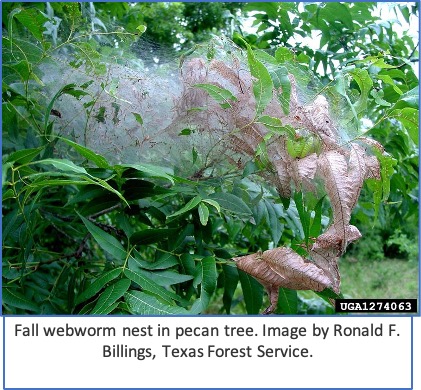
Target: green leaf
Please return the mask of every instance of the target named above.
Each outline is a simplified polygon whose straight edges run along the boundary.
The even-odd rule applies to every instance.
[[[178,264],[178,260],[177,259],[174,255],[168,253],[164,253],[154,262],[152,262],[139,259],[137,257],[135,258],[134,259],[140,267],[146,269],[151,270],[162,269],[166,269]]]
[[[100,291],[107,283],[116,278],[122,273],[122,268],[117,268],[107,271],[102,274],[89,285],[76,299],[75,303],[77,305],[83,302],[92,297]]]
[[[247,162],[243,170],[242,177],[243,178],[244,178],[250,175],[259,171],[259,169],[257,165],[254,161],[251,160]]]
[[[391,69],[399,67],[397,66],[391,65],[386,63],[384,59],[385,58],[373,58],[371,65],[377,67],[381,69]]]
[[[383,197],[383,201],[387,201],[389,197],[390,189],[390,179],[394,172],[394,168],[398,161],[391,156],[387,154],[383,154],[373,148],[373,150],[380,163],[381,171],[380,169]]]
[[[261,284],[256,281],[253,277],[243,271],[238,269],[239,278],[243,293],[246,309],[248,314],[259,314],[263,301],[263,288]]]
[[[269,17],[269,19],[273,20],[277,20],[279,8],[279,3],[275,2],[249,2],[244,4],[244,6],[243,10],[246,11],[258,11],[262,12]]]
[[[392,78],[388,75],[380,75],[381,74],[377,75],[377,77],[378,79],[389,85],[391,85],[395,92],[401,95],[403,94],[402,90],[397,86]]]
[[[375,103],[380,106],[388,107],[392,106],[390,105],[392,104],[383,99],[384,95],[384,91],[382,90],[377,90],[373,89],[370,93],[371,96],[375,99]]]
[[[27,28],[30,32],[41,44],[44,40],[44,36],[43,34],[46,29],[44,25],[49,19],[43,15],[38,9],[34,8],[23,8],[18,12],[14,16],[21,24]]]
[[[277,66],[278,64],[275,58],[276,57],[274,57],[268,53],[262,50],[257,49],[253,51],[253,53],[255,56],[255,58],[265,64],[268,64],[272,66]]]
[[[312,59],[307,55],[303,52],[301,52],[296,58],[297,62],[300,63],[308,65],[311,63]]]
[[[229,211],[234,213],[234,214],[251,216],[252,212],[245,202],[240,198],[233,194],[229,193],[222,192],[218,192],[210,195],[209,197],[220,205],[221,208]]]
[[[183,129],[178,135],[181,136],[190,135],[192,134],[192,130],[188,128]]]
[[[62,139],[63,141],[72,147],[79,153],[88,160],[94,162],[99,168],[103,168],[106,169],[110,167],[106,159],[102,156],[94,152],[87,148],[67,139]]]
[[[157,271],[151,272],[149,273],[152,280],[153,280],[158,284],[162,286],[169,286],[186,282],[193,279],[193,275],[189,275],[181,274],[175,271],[171,270],[159,270],[161,271]]]
[[[289,114],[289,110],[291,93],[291,82],[288,75],[289,73],[287,68],[283,66],[280,66],[275,69],[268,71],[272,79],[274,87],[278,92],[278,99],[282,106],[284,114],[287,115]],[[279,89],[281,89],[282,93],[279,93]]]
[[[212,98],[216,100],[220,105],[224,109],[232,107],[229,101],[237,101],[237,98],[228,90],[224,88],[221,88],[212,84],[194,84],[193,87],[194,87],[206,90]]]
[[[9,155],[5,161],[5,162],[9,162],[15,164],[17,163],[22,164],[26,164],[30,162],[43,150],[44,150],[45,146],[40,146],[42,147],[19,150]]]
[[[272,133],[267,133],[264,137],[264,138],[258,145],[256,149],[255,156],[255,161],[257,165],[260,170],[269,170],[272,168],[272,164],[268,154],[267,147],[267,142],[270,138],[272,135]]]
[[[148,28],[144,25],[140,25],[136,27],[136,30],[140,31],[139,32],[139,34],[143,34],[147,29]]]
[[[192,255],[188,253],[183,253],[180,257],[180,268],[184,273],[185,274],[194,275],[195,271],[195,263]]]
[[[358,100],[353,104],[353,106],[357,114],[358,114],[366,110],[367,106],[367,101],[370,90],[373,86],[373,82],[368,72],[365,70],[359,68],[355,68],[349,72],[358,85],[360,90],[360,96]]]
[[[7,163],[3,163],[2,166],[2,189],[6,184],[8,185],[11,183],[9,182],[8,181],[8,172],[12,169],[13,165],[12,161]]]
[[[31,311],[39,313],[40,309],[37,304],[15,289],[4,287],[2,289],[2,299],[4,304],[12,306],[12,307]]]
[[[277,131],[278,132],[283,129],[282,121],[278,118],[265,115],[264,115],[257,118],[256,122],[264,125],[271,130]]]
[[[146,245],[159,242],[164,240],[169,237],[173,236],[178,232],[177,228],[159,228],[157,229],[148,229],[133,233],[130,238],[130,243],[133,245]]]
[[[256,225],[259,225],[265,221],[269,222],[268,211],[267,206],[265,202],[267,201],[266,199],[262,199],[262,200],[258,202],[255,205],[253,210],[254,218]]]
[[[308,137],[304,137],[297,139],[287,139],[286,145],[288,153],[294,158],[303,158],[312,153],[316,151],[318,145],[316,144],[319,142],[309,135]]]
[[[30,64],[27,59],[18,62],[3,64],[3,79],[4,85],[7,83],[8,79],[13,79],[16,73],[20,78],[23,83],[27,82],[31,77],[35,79],[31,62]],[[7,86],[13,91],[13,87]],[[38,84],[42,85],[42,82]],[[38,80],[37,78],[37,82],[39,82]]]
[[[195,147],[193,145],[192,150],[192,163],[195,164],[198,158],[198,153]]]
[[[111,255],[116,259],[121,261],[126,258],[126,252],[122,245],[116,238],[109,234],[105,232],[100,228],[95,225],[91,222],[78,213],[78,214],[82,220],[86,227],[100,247]]]
[[[137,284],[144,290],[149,292],[157,296],[167,303],[171,303],[172,300],[181,301],[184,299],[173,292],[167,290],[159,285],[157,283],[146,277],[140,272],[138,268],[134,269],[136,270],[130,269],[124,269],[124,275]],[[132,262],[131,265],[134,266],[137,264]]]
[[[261,62],[257,60],[250,46],[247,43],[247,54],[250,71],[252,75],[256,80],[253,83],[253,93],[255,97],[256,101],[256,111],[257,115],[261,115],[273,97],[273,84],[272,79],[268,71],[265,66]]]
[[[56,179],[58,180],[43,180],[39,182],[28,185],[31,189],[46,188],[44,187],[56,186],[77,185],[77,186],[82,185],[87,185],[91,183],[92,182],[81,180],[62,180]]]
[[[168,245],[170,251],[174,252],[180,247],[181,247],[188,236],[193,236],[194,234],[194,225],[192,224],[188,224],[178,235],[174,240],[170,240]]]
[[[274,205],[267,199],[263,199],[263,203],[267,210],[266,214],[271,236],[275,247],[277,246],[281,238],[284,229],[284,225],[280,221],[279,217],[277,213]]]
[[[95,302],[90,302],[85,305],[80,310],[77,314],[80,315],[88,314],[94,306],[95,304]]]
[[[135,119],[139,124],[143,125],[143,120],[141,115],[137,113],[132,112],[133,116],[134,114]]]
[[[418,87],[416,87],[401,95],[399,99],[395,104],[395,108],[403,108],[401,107],[403,104],[403,107],[408,106],[412,108],[417,109],[419,108],[419,94]]]
[[[280,47],[276,50],[275,55],[275,59],[279,62],[277,63],[282,63],[294,60],[294,53],[289,49],[285,47]]]
[[[214,257],[211,256],[203,258],[198,264],[197,272],[201,281],[200,298],[195,301],[192,306],[191,311],[190,309],[191,314],[197,314],[201,313],[206,309],[209,304],[211,296],[216,289],[217,275],[216,265]]]
[[[87,171],[82,167],[75,165],[72,161],[65,159],[46,159],[35,162],[38,164],[51,164],[57,169],[64,172],[71,172],[80,174],[84,174],[88,175]]]
[[[163,270],[150,272],[137,268],[136,267],[135,272],[163,287],[171,286],[171,285],[183,283],[194,278],[192,275],[187,275],[181,274],[172,270]]]
[[[322,207],[324,199],[324,197],[320,198],[314,208],[314,217],[312,220],[310,229],[309,233],[310,237],[318,237],[321,231],[322,225],[321,227],[322,211]]]
[[[59,164],[55,163],[56,166],[64,170],[65,169],[71,171],[72,169],[77,172],[83,169],[85,174],[89,176],[83,176],[79,177],[85,181],[78,180],[80,181],[66,180],[60,180],[50,181],[50,185],[62,185],[71,184],[84,185],[91,184],[99,186],[116,195],[128,206],[127,200],[115,189],[109,185],[106,181],[99,178],[91,175],[82,168],[75,165],[72,162],[71,165],[64,163]],[[43,163],[48,160],[37,161],[37,163]],[[37,185],[37,183],[32,183],[31,186],[32,187]],[[45,180],[40,184],[45,184],[46,182]],[[48,174],[52,175],[54,172]],[[66,159],[62,161],[67,161]],[[54,159],[49,159],[50,160]]]
[[[374,216],[372,225],[373,227],[378,218],[380,206],[382,198],[382,182],[381,180],[371,179],[366,179],[366,183],[368,187],[373,194],[373,200]]]
[[[129,289],[131,282],[129,279],[122,279],[112,284],[104,290],[101,294],[95,306],[90,314],[108,314],[109,312],[108,310],[110,306],[112,306],[119,298],[123,296],[125,292]]]
[[[224,289],[223,298],[223,302],[224,308],[227,314],[230,314],[231,307],[234,294],[239,281],[239,277],[238,272],[236,267],[231,266],[227,264],[222,264]]]
[[[12,55],[18,54],[18,56],[13,59],[9,57],[13,63],[16,59],[20,60],[21,58],[18,53],[25,53],[24,60],[28,68],[28,72],[32,72],[32,64],[36,64],[42,60],[45,54],[44,50],[35,42],[31,42],[27,39],[13,38],[10,29],[9,32],[9,38],[10,42],[9,49]],[[9,84],[8,87],[12,89],[16,86]],[[3,36],[4,44],[8,40]],[[3,50],[3,55],[7,57],[7,55]],[[10,13],[11,16],[16,9]]]
[[[176,306],[171,306],[160,302],[154,297],[142,292],[136,291],[127,291],[124,296],[127,303],[132,311],[133,314],[150,315],[182,315],[189,314],[189,312],[183,308]]]
[[[83,96],[87,95],[87,92],[86,92],[82,90],[76,89],[76,84],[72,83],[73,84],[68,84],[59,89],[59,90],[54,96],[51,100],[46,109],[44,116],[44,129],[45,135],[49,135],[51,133],[48,131],[49,127],[48,124],[50,115],[54,105],[55,101],[61,96],[65,94],[67,94],[75,97],[78,99]]]
[[[318,18],[327,21],[333,25],[334,25],[340,21],[345,26],[349,29],[353,31],[353,18],[351,14],[349,9],[349,5],[345,4],[337,3],[327,3],[322,6],[320,6]]]
[[[281,30],[283,34],[287,37],[294,35],[294,31],[290,20],[290,16],[287,9],[285,9],[285,6],[281,6],[279,10],[278,18]]]
[[[419,143],[419,112],[417,109],[406,107],[407,108],[393,110],[387,117],[392,118],[399,120],[403,125],[407,129],[408,133],[413,141],[418,147]]]
[[[276,312],[285,314],[290,315],[297,314],[298,310],[298,298],[297,291],[285,288],[279,288],[279,297]]]
[[[172,170],[168,168],[164,168],[149,164],[143,163],[141,164],[125,164],[119,165],[120,167],[131,168],[135,169],[146,174],[148,176],[166,179],[167,180],[174,184],[173,177],[172,179],[173,172]]]
[[[105,75],[107,69],[104,62],[100,62],[101,57],[100,53],[96,49],[96,47],[89,42],[82,42],[79,40],[77,41],[73,41],[72,47],[76,50],[73,54],[74,61],[69,62],[69,65],[75,68],[79,68],[83,64],[87,72],[89,73],[93,72],[97,75]]]
[[[205,226],[207,225],[209,216],[209,210],[207,206],[202,203],[200,203],[198,207],[199,218],[202,225]]]
[[[349,88],[345,81],[345,77],[338,77],[336,81],[335,88],[338,93],[344,97],[350,109],[350,113],[348,109],[347,112],[344,116],[343,120],[347,122],[348,121],[354,120],[358,129],[360,128],[359,118],[358,113],[355,108],[355,106],[352,102],[348,94],[349,90]]]
[[[12,199],[16,198],[15,193],[13,190],[14,189],[9,189],[7,190],[6,190],[3,194],[2,198],[3,202],[8,199]]]
[[[309,240],[310,224],[310,213],[309,213],[304,205],[303,200],[303,194],[300,192],[296,192],[294,195],[294,199],[296,206],[300,219],[302,226],[304,234],[304,238],[307,245],[308,245]]]
[[[333,291],[334,290],[328,289],[324,289],[324,290],[319,292],[315,292],[316,294],[322,298],[331,305],[332,305],[331,299],[342,299],[344,298],[342,294],[343,293],[338,294]]]
[[[212,206],[220,213],[221,211],[220,205],[215,201],[211,199],[204,199],[201,201],[207,203]]]
[[[169,216],[167,216],[167,219],[173,218],[177,216],[181,215],[191,210],[196,208],[202,200],[201,196],[199,195],[197,195],[187,203],[181,209]]]

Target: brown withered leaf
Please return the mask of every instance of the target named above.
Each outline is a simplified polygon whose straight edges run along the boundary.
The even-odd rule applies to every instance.
[[[295,184],[300,190],[303,185],[308,191],[315,191],[315,187],[313,183],[317,167],[317,163],[318,157],[316,153],[313,153],[303,158],[294,160],[296,165],[297,165],[298,177],[299,182]]]
[[[333,140],[337,140],[338,136],[337,131],[334,127],[331,119],[329,115],[329,105],[327,99],[322,95],[318,95],[314,101],[314,102],[303,107],[303,111],[306,119],[308,128],[316,133],[321,136],[324,135],[328,137]]]
[[[331,281],[333,291],[339,294],[340,288],[340,275],[338,265],[338,259],[341,254],[344,243],[342,242],[341,235],[337,233],[334,225],[331,225],[328,230],[317,238],[310,251],[310,255],[315,263],[325,274]],[[345,232],[345,239],[347,244],[360,238],[361,234],[357,228],[352,225],[347,225]]]
[[[305,128],[318,136],[322,142],[325,150],[338,149],[339,137],[338,132],[334,125],[329,113],[329,103],[323,95],[318,95],[314,101],[306,105],[294,105],[294,111],[291,110],[291,118],[292,119],[291,125],[296,128]]]
[[[343,243],[345,243],[345,228],[349,223],[351,214],[351,210],[349,206],[353,201],[354,185],[348,178],[348,165],[345,156],[337,151],[332,150],[321,154],[318,161],[318,166],[320,175],[324,180],[325,189],[330,199],[333,211],[333,221],[336,231]]]
[[[333,211],[333,227],[336,237],[333,237],[332,230],[330,234],[336,241],[340,243],[340,256],[344,251],[349,242],[349,224],[351,213],[357,202],[365,179],[372,177],[378,178],[380,174],[378,159],[367,156],[365,149],[357,143],[351,143],[349,152],[345,151],[342,153],[337,150],[331,150],[323,153],[319,156],[318,163],[320,176],[324,179],[324,183],[326,191],[330,199]],[[346,153],[349,155],[347,160]]]
[[[353,189],[349,201],[348,206],[351,212],[355,206],[358,200],[364,180],[367,176],[366,155],[365,151],[362,147],[355,143],[351,143],[351,148],[348,165],[348,176],[347,181],[352,185]]]
[[[278,179],[280,184],[281,185],[277,186],[277,190],[280,195],[285,198],[290,198],[291,196],[291,177],[289,173],[288,166],[288,164],[283,160],[279,159],[274,162],[274,166],[276,170],[277,179]]]
[[[366,169],[366,174],[365,178],[367,179],[372,178],[372,179],[381,180],[380,169],[380,163],[376,156],[367,156],[366,154],[365,158],[365,162],[367,170]]]
[[[364,146],[359,148],[363,150],[363,156],[365,164],[366,169],[365,171],[365,175],[364,179],[373,178],[371,179],[381,180],[380,169],[380,163],[377,157],[371,153],[371,155],[367,154],[366,149],[379,152],[383,155],[385,152],[384,147],[379,142],[369,138],[365,137],[359,137],[357,141]],[[356,142],[352,143],[353,146],[357,145],[359,146]]]
[[[358,140],[376,149],[380,152],[382,153],[384,152],[384,148],[382,144],[375,140],[367,137],[365,137],[361,136],[363,137],[358,137]]]
[[[273,311],[277,305],[279,288],[282,287],[297,290],[306,290],[321,291],[327,288],[334,288],[331,281],[318,266],[306,260],[291,249],[284,247],[280,247],[260,253],[234,258],[238,268],[246,272],[257,279],[267,290],[270,298],[271,306],[264,312],[267,314]]]

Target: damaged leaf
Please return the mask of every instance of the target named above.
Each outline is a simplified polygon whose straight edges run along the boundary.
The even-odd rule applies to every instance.
[[[329,278],[324,274],[322,270],[312,263],[306,260],[289,248],[281,247],[260,253],[234,258],[238,268],[246,272],[255,278],[267,289],[271,304],[265,312],[267,314],[272,312],[277,306],[279,290],[280,287],[296,290],[306,290],[321,291],[326,288],[332,288],[333,286]]]

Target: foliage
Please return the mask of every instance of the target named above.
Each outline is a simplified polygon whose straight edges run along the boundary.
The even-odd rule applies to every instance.
[[[101,43],[104,47],[96,47],[100,51],[115,46],[115,36],[108,40],[94,33],[99,32],[116,31],[123,29],[127,32],[134,34],[138,33],[138,25],[144,25],[146,29],[141,41],[147,41],[150,45],[150,52],[144,53],[143,46],[134,41],[130,43],[131,50],[146,60],[154,56],[160,56],[163,49],[166,53],[170,48],[176,51],[189,49],[196,44],[208,40],[212,34],[225,33],[230,35],[237,19],[237,15],[243,3],[211,3],[174,3],[168,2],[144,3],[108,2],[80,3],[77,7],[61,2],[51,2],[47,14],[50,18],[46,30],[42,34],[49,35],[59,43],[61,38],[66,37],[76,29],[90,32],[93,39]],[[3,3],[3,25],[7,25],[10,12],[18,7],[36,9],[45,14],[45,3],[30,4],[19,2]],[[18,30],[20,34],[25,32],[24,26],[14,23],[14,31]],[[124,48],[124,43],[119,42],[118,48]],[[73,11],[79,15],[74,19]],[[41,13],[37,14],[41,17]]]
[[[381,298],[393,296],[398,299],[411,298],[418,296],[419,292],[418,277],[418,262],[393,259],[386,258],[380,261],[363,261],[357,258],[346,258],[341,260],[340,266],[343,279],[343,291],[346,291],[345,297],[359,298],[363,299],[367,297],[374,298]],[[395,278],[398,273],[399,278]]]
[[[141,34],[156,42],[185,47],[207,38],[212,29],[228,28],[226,22],[231,21],[237,43],[243,44],[236,15],[237,6],[220,3],[207,3],[200,13],[195,4],[59,3],[3,3],[3,24],[8,27],[3,39],[3,303],[4,313],[69,314],[203,314],[218,300],[217,312],[258,314],[267,302],[261,285],[248,274],[238,269],[230,259],[241,254],[270,250],[279,244],[300,250],[327,225],[329,205],[322,198],[306,195],[301,206],[300,198],[280,199],[274,187],[254,175],[268,168],[266,138],[248,163],[228,174],[217,170],[207,175],[180,177],[172,168],[143,163],[113,163],[99,153],[56,133],[57,102],[65,97],[81,102],[89,115],[100,122],[104,113],[92,111],[97,103],[88,83],[64,82],[49,96],[42,81],[44,66],[64,59],[66,65],[93,75],[107,74],[106,56],[120,57],[131,46],[135,51]],[[369,4],[306,4],[302,12],[292,3],[248,3],[244,9],[261,12],[253,16],[260,35],[247,35],[249,63],[254,80],[253,91],[257,101],[254,124],[266,126],[270,134],[289,134],[289,151],[294,158],[305,158],[310,152],[306,143],[293,138],[289,128],[281,128],[279,120],[263,113],[271,98],[266,92],[281,87],[284,93],[279,102],[286,116],[292,94],[287,72],[316,70],[321,63],[325,73],[321,80],[327,91],[348,101],[349,121],[357,125],[364,116],[373,124],[364,132],[379,139],[390,155],[377,154],[382,166],[382,180],[367,182],[353,218],[358,226],[371,226],[374,215],[391,228],[404,221],[416,222],[418,166],[417,145],[418,82],[408,62],[416,55],[413,41],[398,38],[387,24],[378,25]],[[330,305],[312,295],[281,288],[277,312],[286,314],[332,312]],[[306,35],[316,28],[322,32],[321,48],[327,44],[326,53],[299,46],[295,54],[278,46],[297,34]],[[214,89],[207,84],[196,87],[211,96],[221,109],[229,109],[237,99],[224,88]],[[251,50],[251,46],[273,49],[274,58]],[[332,6],[342,18],[342,25],[329,18]],[[416,7],[398,6],[404,16],[417,12]],[[193,165],[202,158],[193,147],[191,154]],[[134,113],[136,121],[142,126],[144,113]],[[390,238],[402,246],[404,234]],[[341,61],[342,72],[338,74],[334,61]],[[369,41],[363,35],[364,17]],[[183,128],[180,132],[189,135],[192,129]],[[111,91],[110,83],[99,89]],[[289,13],[301,16],[290,21]]]
[[[407,256],[413,263],[418,259],[419,250],[418,243],[413,241],[409,239],[407,235],[403,233],[399,228],[387,241],[388,246],[396,246],[398,250],[399,256],[403,257]]]
[[[418,79],[414,72],[414,67],[418,61],[418,44],[406,34],[398,34],[396,26],[397,20],[384,20],[375,11],[378,3],[334,3],[248,3],[244,8],[254,20],[252,25],[257,28],[256,33],[250,33],[244,37],[252,46],[273,50],[281,46],[293,48],[298,61],[321,76],[323,83],[327,85],[343,71],[351,67],[357,70],[367,68],[370,85],[366,98],[360,103],[366,107],[361,114],[364,132],[380,142],[395,162],[387,168],[392,173],[389,193],[384,194],[383,201],[373,208],[373,203],[380,196],[373,182],[367,181],[362,191],[361,198],[350,222],[361,227],[362,235],[369,234],[378,219],[382,237],[386,240],[400,227],[417,242],[418,211],[419,207],[418,190],[418,105]],[[389,12],[411,24],[419,12],[419,3],[391,4]],[[354,88],[362,92],[362,79],[355,79]],[[243,41],[234,35],[234,40],[241,45]],[[307,44],[310,36],[312,45]]]

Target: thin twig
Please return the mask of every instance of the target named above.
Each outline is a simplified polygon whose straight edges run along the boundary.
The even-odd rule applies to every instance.
[[[79,245],[79,246],[76,251],[70,254],[57,257],[38,263],[38,267],[60,261],[69,259],[73,257],[76,259],[80,259],[85,248],[88,239],[90,235],[90,233],[89,233],[85,235],[85,236]]]
[[[412,61],[411,58],[413,56],[419,45],[419,41],[418,41],[414,48],[408,57],[408,60]],[[415,59],[413,60],[419,60],[417,59],[419,58]]]
[[[117,209],[121,207],[121,203],[119,203],[106,209],[100,211],[89,216],[88,215],[88,219],[94,219],[100,216],[108,213]]]

